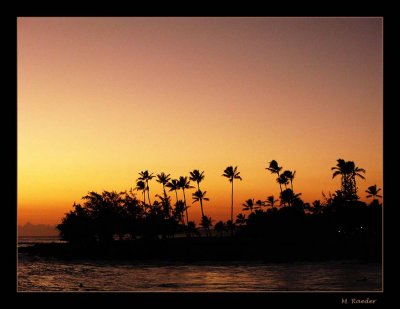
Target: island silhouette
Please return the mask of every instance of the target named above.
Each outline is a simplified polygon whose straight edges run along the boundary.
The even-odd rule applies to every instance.
[[[200,185],[205,177],[205,172],[197,169],[189,172],[189,176],[184,176],[174,179],[164,172],[155,175],[147,170],[139,172],[135,188],[123,192],[105,191],[101,193],[90,192],[82,198],[83,204],[73,204],[73,210],[67,213],[57,228],[64,243],[37,244],[33,246],[18,249],[25,252],[66,259],[86,258],[101,259],[174,260],[252,260],[275,261],[348,259],[353,258],[372,261],[382,261],[382,216],[381,189],[374,185],[368,187],[367,198],[373,198],[369,204],[361,201],[358,193],[357,178],[364,179],[366,171],[351,161],[338,158],[336,166],[332,167],[332,178],[341,177],[341,187],[333,193],[322,193],[323,199],[308,203],[301,200],[301,194],[294,191],[294,182],[296,171],[283,170],[276,160],[271,160],[266,168],[275,178],[281,193],[278,200],[271,194],[264,200],[257,200],[250,198],[243,202],[242,212],[233,219],[234,180],[242,180],[238,167],[228,166],[223,172],[222,176],[227,178],[231,185],[231,200],[230,219],[225,222],[219,221],[214,224],[214,220],[206,214],[207,191],[201,189]],[[195,221],[190,221],[189,216],[187,195],[191,189],[193,206],[197,204],[201,207],[201,221],[198,227]],[[163,195],[155,195],[155,199],[151,200],[150,184],[154,177],[163,187]],[[167,193],[174,193],[174,199]],[[182,199],[177,195],[181,192]]]

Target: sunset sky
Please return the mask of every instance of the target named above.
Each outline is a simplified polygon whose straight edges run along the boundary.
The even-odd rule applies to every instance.
[[[340,178],[332,179],[332,168],[338,158],[355,161],[356,165],[366,169],[366,180],[358,180],[359,196],[365,201],[367,187],[374,184],[382,189],[383,181],[383,18],[197,18],[23,18],[17,20],[18,104],[18,224],[55,224],[89,191],[124,191],[134,187],[139,171],[146,170],[155,173],[166,172],[175,178],[188,175],[194,168],[204,171],[206,176],[201,186],[211,200],[204,203],[204,212],[215,220],[227,220],[230,215],[230,183],[221,175],[228,165],[238,166],[244,181],[235,181],[234,215],[241,213],[242,205],[247,198],[264,199],[269,195],[280,196],[275,176],[265,169],[273,158],[285,169],[296,170],[294,189],[306,203],[322,198],[321,192],[333,192],[340,187]],[[199,223],[200,208],[197,202],[189,210],[190,219]],[[150,195],[161,194],[162,186],[153,179],[150,183]]]

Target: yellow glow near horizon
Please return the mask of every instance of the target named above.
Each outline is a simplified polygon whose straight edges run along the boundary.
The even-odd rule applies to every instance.
[[[383,165],[382,18],[18,18],[18,19],[18,223],[57,224],[65,213],[89,191],[115,190],[121,192],[134,186],[139,172],[146,169],[153,173],[166,172],[173,177],[186,176],[195,168],[205,172],[206,177],[201,186],[211,201],[205,203],[205,212],[216,220],[228,220],[230,213],[230,184],[221,174],[228,165],[238,166],[244,181],[235,181],[235,215],[241,211],[241,205],[247,198],[264,199],[269,195],[279,196],[279,189],[274,176],[264,169],[273,158],[285,169],[296,170],[294,188],[307,203],[322,198],[321,193],[339,189],[339,179],[332,180],[331,168],[338,158],[355,161],[358,166],[366,169],[366,181],[358,180],[359,194],[364,201],[366,187],[375,184],[382,189]],[[199,222],[200,208],[195,203],[189,210],[189,217]],[[162,186],[153,180],[150,184],[151,195],[161,194]]]

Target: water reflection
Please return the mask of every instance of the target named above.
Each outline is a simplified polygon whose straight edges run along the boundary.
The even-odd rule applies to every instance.
[[[166,291],[181,292],[257,291],[381,291],[381,266],[376,263],[343,262],[337,261],[313,263],[275,264],[233,262],[214,264],[201,263],[191,264],[169,264],[165,263],[149,264],[137,264],[130,262],[82,261],[67,262],[65,261],[38,259],[34,261],[20,254],[18,268],[18,291]],[[368,280],[359,280],[364,277]]]

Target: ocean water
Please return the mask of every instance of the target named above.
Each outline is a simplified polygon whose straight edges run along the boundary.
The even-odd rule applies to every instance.
[[[148,263],[129,261],[102,261],[86,260],[66,261],[27,255],[19,252],[18,257],[17,277],[18,291],[121,291],[144,292],[227,292],[288,291],[382,291],[382,271],[380,263],[370,263],[358,261],[336,261],[281,263],[245,262],[216,262],[178,263],[162,261]],[[58,241],[54,238],[19,240],[19,246],[29,245],[36,242],[45,242]]]
[[[65,243],[65,241],[61,240],[60,239],[58,236],[19,236],[18,239],[18,247],[23,247],[30,246],[36,243]]]

